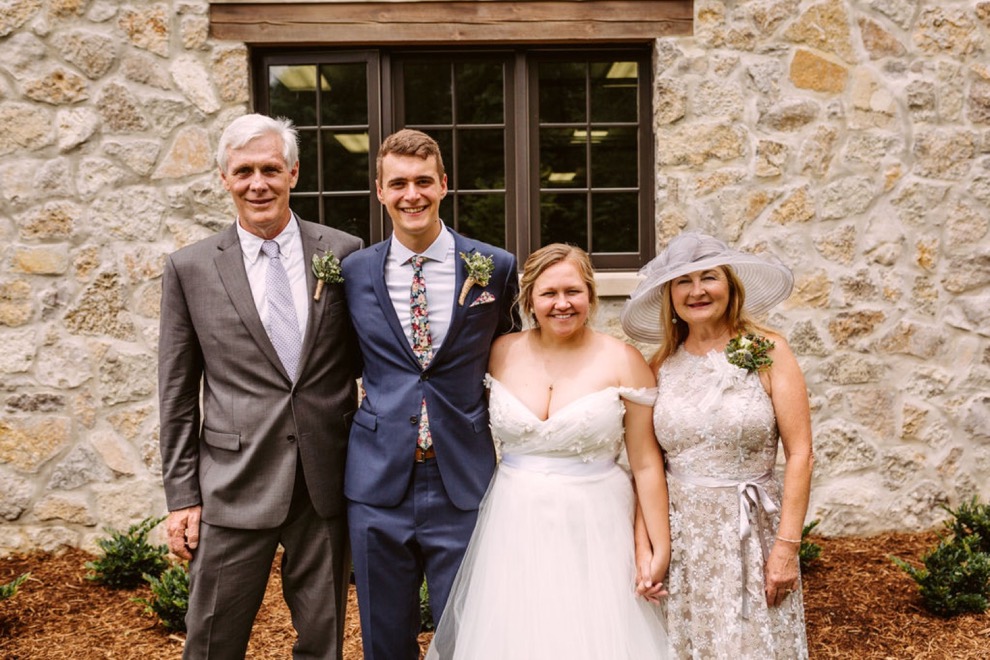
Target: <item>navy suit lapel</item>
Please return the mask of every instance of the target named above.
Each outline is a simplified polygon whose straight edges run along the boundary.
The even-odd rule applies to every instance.
[[[389,294],[386,279],[386,266],[392,239],[377,243],[375,259],[369,262],[374,270],[369,274],[379,306],[386,321],[393,332],[399,345],[403,347],[405,353],[410,361],[419,369],[419,362],[412,350],[411,344],[402,327]]]
[[[434,358],[434,362],[446,353],[446,348],[455,343],[460,329],[464,321],[470,303],[473,298],[470,292],[463,305],[458,304],[458,299],[466,277],[466,268],[460,256],[461,252],[467,255],[477,252],[475,248],[463,237],[453,230],[448,228],[454,238],[455,244],[454,254],[455,262],[455,281],[453,311],[445,340]]]
[[[237,234],[236,225],[232,225],[226,232],[219,246],[220,254],[216,257],[215,262],[221,281],[233,305],[245,326],[265,356],[288,378],[283,366],[260,319],[243,263],[243,258]]]

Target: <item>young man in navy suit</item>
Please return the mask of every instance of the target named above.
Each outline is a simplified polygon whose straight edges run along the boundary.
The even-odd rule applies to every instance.
[[[514,305],[518,290],[517,259],[506,251],[457,234],[440,220],[439,207],[448,187],[438,143],[422,132],[405,129],[386,138],[378,152],[376,190],[394,225],[391,238],[351,255],[343,263],[346,297],[362,353],[364,397],[351,429],[345,472],[345,487],[365,657],[370,660],[418,659],[419,588],[425,573],[434,619],[439,620],[476,521],[477,511],[495,467],[484,380],[491,343],[497,336],[520,328]]]

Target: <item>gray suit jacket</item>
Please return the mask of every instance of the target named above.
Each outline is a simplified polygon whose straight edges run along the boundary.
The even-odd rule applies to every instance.
[[[319,301],[310,300],[309,322],[304,336],[297,383],[291,383],[266,333],[252,297],[234,224],[224,231],[169,255],[163,273],[159,353],[160,440],[165,490],[169,511],[202,504],[202,519],[209,524],[246,529],[264,529],[281,525],[288,513],[300,457],[309,493],[318,515],[327,518],[344,512],[343,475],[349,427],[357,402],[355,375],[359,372],[356,343],[341,284],[326,285]],[[334,229],[299,220],[309,291],[315,291],[316,281],[309,265],[313,255],[331,251],[340,259],[363,246],[360,239]]]

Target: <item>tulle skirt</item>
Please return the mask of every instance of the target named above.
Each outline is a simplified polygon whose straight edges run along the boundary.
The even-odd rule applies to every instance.
[[[507,456],[499,467],[480,508],[479,519],[427,657],[440,660],[546,660],[556,658],[599,660],[667,658],[667,640],[661,610],[636,595],[633,538],[634,496],[630,477],[612,461],[590,464],[564,459]]]

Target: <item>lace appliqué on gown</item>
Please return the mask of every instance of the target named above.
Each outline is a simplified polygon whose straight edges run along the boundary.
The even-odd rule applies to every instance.
[[[757,374],[749,373],[728,363],[721,351],[697,357],[680,349],[665,362],[659,373],[659,398],[653,414],[657,435],[665,454],[668,471],[672,543],[672,557],[668,583],[667,618],[673,657],[702,659],[808,658],[801,589],[788,596],[780,607],[768,608],[764,593],[764,554],[773,545],[779,520],[781,488],[773,473],[777,455],[778,435],[772,404]]]
[[[629,660],[667,658],[667,643],[660,609],[636,596],[632,530],[634,498],[630,477],[614,463],[623,439],[624,398],[652,406],[657,391],[609,388],[586,395],[541,421],[496,380],[489,378],[491,426],[503,457],[481,506],[478,522],[427,657],[432,659],[503,660],[544,660],[548,658]]]

